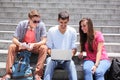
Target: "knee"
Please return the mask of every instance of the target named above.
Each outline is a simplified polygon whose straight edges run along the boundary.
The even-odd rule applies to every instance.
[[[46,61],[48,65],[51,61],[51,57],[48,57],[46,60]]]
[[[104,76],[104,72],[102,71],[96,71],[95,74],[96,77],[99,77]]]
[[[9,48],[15,48],[17,46],[14,44],[10,44]]]
[[[90,68],[88,67],[83,67],[84,72],[86,73],[90,73],[91,75],[92,72]]]
[[[9,49],[9,50],[13,49],[11,50],[16,49],[17,46],[14,44],[10,44]]]
[[[8,55],[11,56],[16,56],[16,52],[17,46],[14,44],[10,44],[8,50]]]
[[[73,61],[70,61],[70,65],[71,67],[75,67],[75,65]]]
[[[47,51],[47,49],[48,49],[46,45],[41,45],[39,49],[40,50]]]
[[[75,65],[73,61],[71,60],[72,61],[67,61],[66,64],[70,69],[73,68],[75,68]]]
[[[53,61],[49,58],[48,60],[47,58],[47,66],[46,67],[50,69],[55,65],[55,61]]]

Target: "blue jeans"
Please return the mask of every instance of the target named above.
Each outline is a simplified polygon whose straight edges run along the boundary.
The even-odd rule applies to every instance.
[[[104,80],[104,75],[106,71],[107,71],[110,66],[110,64],[111,64],[109,60],[101,60],[99,65],[97,69],[96,70],[95,75],[94,73],[95,79],[96,80]],[[83,64],[84,76],[84,80],[93,80],[93,74],[91,70],[92,67],[95,63],[94,62],[89,60],[85,60]]]
[[[74,62],[73,61],[73,60],[66,61],[58,60],[51,60],[51,57],[48,57],[47,60],[47,65],[45,70],[44,79],[45,80],[52,80],[52,75],[53,77],[54,70],[56,67],[60,67],[60,66],[66,70],[68,74],[69,80],[77,80],[77,74]]]

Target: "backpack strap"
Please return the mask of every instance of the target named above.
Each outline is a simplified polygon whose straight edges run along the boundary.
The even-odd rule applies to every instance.
[[[19,63],[18,66],[18,70],[16,71],[20,72],[21,62],[22,61],[24,57],[20,57]]]
[[[31,73],[23,76],[19,76],[15,77],[16,76],[13,77],[12,75],[12,79],[18,79],[25,78],[33,76],[33,74]]]

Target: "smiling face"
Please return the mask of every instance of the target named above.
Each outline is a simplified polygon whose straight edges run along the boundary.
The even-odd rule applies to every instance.
[[[87,18],[83,18],[80,22],[80,29],[83,33],[87,33],[87,35],[92,34],[94,34],[93,24],[91,19]]]
[[[79,26],[80,39],[81,47],[81,51],[84,51],[85,49],[85,43],[88,42],[88,49],[93,52],[93,48],[92,48],[94,37],[95,32],[93,26],[92,20],[89,18],[83,18],[81,21],[80,19]]]
[[[66,29],[69,19],[60,19],[62,18],[58,19],[59,24],[59,28],[64,30],[65,29]]]
[[[88,27],[87,20],[85,20],[81,22],[81,30],[84,32],[82,33],[87,33],[88,31]]]
[[[67,11],[63,11],[59,13],[58,16],[59,28],[60,31],[64,33],[66,29],[67,25],[69,21],[69,15]]]

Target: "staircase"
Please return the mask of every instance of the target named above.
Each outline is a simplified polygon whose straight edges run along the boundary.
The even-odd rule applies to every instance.
[[[70,14],[70,24],[73,25],[78,25],[79,20],[84,17],[89,17],[94,21],[94,25],[96,26],[101,25],[107,26],[109,25],[113,26],[120,25],[120,0],[59,0],[44,0],[42,1],[38,0],[32,1],[34,0],[0,0],[0,23],[17,23],[22,20],[27,19],[27,13],[32,9],[36,9],[40,11],[42,17],[41,17],[43,21],[47,24],[57,24],[57,15],[60,11],[65,10],[67,10]]]
[[[40,11],[42,20],[46,23],[46,26],[47,30],[52,26],[56,24],[57,24],[57,15],[60,11],[65,10],[67,10],[70,14],[70,20],[69,24],[74,27],[77,31],[78,33],[78,24],[80,19],[84,17],[88,17],[92,19],[96,30],[102,31],[105,38],[105,46],[107,50],[108,54],[111,58],[117,57],[120,58],[120,16],[120,0],[59,0],[44,0],[42,1],[38,0],[32,1],[34,0],[0,0],[0,76],[2,76],[5,72],[5,64],[7,52],[8,47],[10,43],[12,43],[11,39],[15,29],[19,21],[26,19],[27,19],[27,14],[30,10],[35,9],[39,10]],[[78,69],[78,75],[79,80],[82,80],[83,78],[81,62],[78,58],[75,57],[74,62],[75,60],[77,71]],[[58,76],[53,78],[57,79],[62,77],[67,78],[67,76],[65,75],[60,75],[63,74],[67,74],[59,70],[56,70],[54,74]],[[78,37],[78,41],[76,43],[78,50],[79,53],[79,35],[77,32]]]

